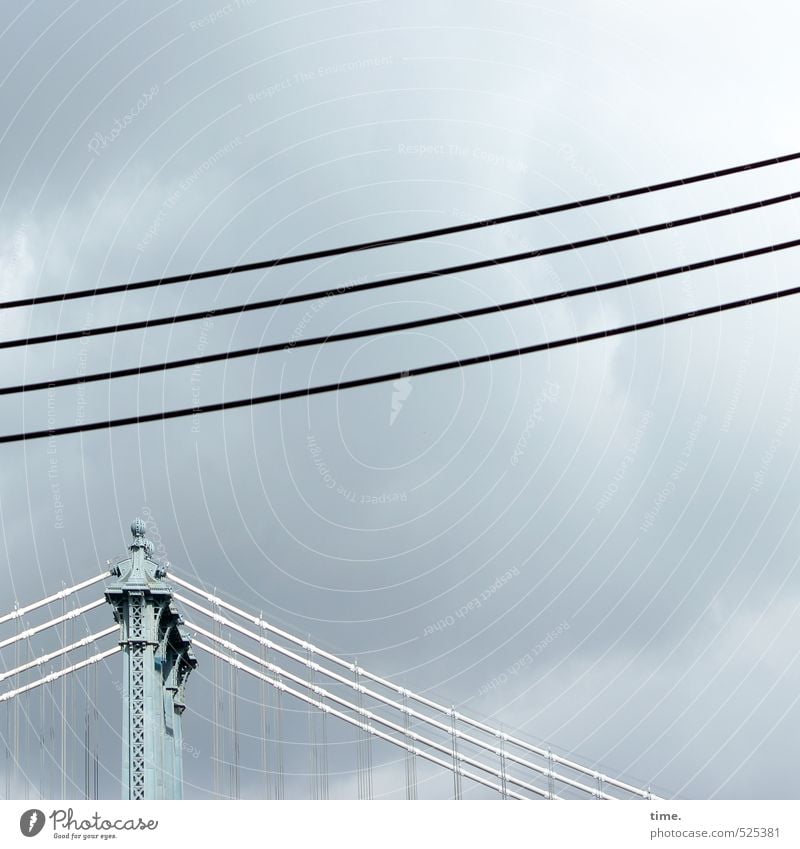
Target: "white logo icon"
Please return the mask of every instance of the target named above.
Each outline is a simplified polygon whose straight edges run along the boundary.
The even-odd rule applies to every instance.
[[[402,377],[394,382],[391,401],[391,408],[389,424],[392,426],[397,418],[405,402],[411,394],[413,387],[411,381],[408,377],[405,371]]]
[[[24,812],[20,819],[20,830],[24,836],[33,837],[40,833],[45,823],[45,817],[43,811],[36,809],[31,809]]]

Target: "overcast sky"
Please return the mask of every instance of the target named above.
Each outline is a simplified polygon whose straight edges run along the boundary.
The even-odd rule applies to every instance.
[[[797,797],[798,689],[800,356],[797,346],[800,301],[790,300],[523,358],[285,403],[2,447],[0,467],[0,597],[3,611],[94,574],[106,560],[124,554],[132,518],[146,513],[175,569],[380,674],[667,796],[699,798]],[[798,149],[796,5],[718,2],[569,2],[287,2],[74,3],[5,5],[0,15],[0,296],[3,300],[211,268],[500,215],[762,159]],[[786,252],[635,287],[407,333],[303,349],[141,378],[0,398],[2,434],[170,409],[409,368],[657,317],[798,284],[798,255]],[[130,366],[387,323],[629,276],[798,237],[798,204],[787,203],[717,221],[502,267],[228,318],[1,352],[2,385]],[[548,218],[273,270],[0,313],[0,339],[211,308],[507,254],[745,203],[798,189],[800,164],[788,164]],[[191,796],[208,794],[208,688],[201,668],[189,684],[186,736],[204,757],[186,760]],[[104,754],[109,776],[118,774],[116,742]],[[117,694],[108,704],[109,724],[119,724]]]

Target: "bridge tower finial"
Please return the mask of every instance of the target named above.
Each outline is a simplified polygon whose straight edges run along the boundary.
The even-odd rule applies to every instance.
[[[134,541],[133,545],[138,545],[144,540],[146,532],[146,527],[145,523],[142,519],[137,517],[131,524],[131,532],[134,538]]]

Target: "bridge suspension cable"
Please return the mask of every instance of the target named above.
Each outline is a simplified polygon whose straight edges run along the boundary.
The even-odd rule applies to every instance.
[[[49,662],[54,659],[60,656],[65,655],[75,650],[89,645],[111,634],[119,631],[119,627],[116,624],[103,630],[88,636],[52,652],[39,656],[32,660],[24,664],[0,674],[0,682],[26,671]]]
[[[49,628],[76,618],[106,603],[105,599],[102,598],[78,608],[75,608],[57,617],[39,625],[30,628],[0,642],[0,649],[7,647],[7,646],[26,639]]]
[[[592,769],[488,725],[456,711],[455,716],[460,722],[533,753],[554,763],[579,772],[596,780],[599,774],[597,770]],[[237,615],[263,630],[274,634],[306,650],[310,644],[275,626],[186,581],[171,572],[170,580],[204,598],[212,604]],[[424,696],[415,693],[360,667],[361,676],[397,693],[447,716],[451,717],[451,709]],[[312,644],[313,653],[336,665],[348,670],[352,674],[356,671],[354,664]],[[643,798],[657,798],[651,792],[604,775],[605,782],[620,789]],[[197,610],[197,604],[184,595],[176,593],[176,598]],[[284,654],[288,651],[276,643],[270,643],[271,648]],[[236,623],[226,619],[225,624],[232,628]],[[350,684],[345,677],[342,683]],[[511,753],[506,753],[506,757],[510,758]],[[324,672],[319,666],[317,671]]]
[[[453,772],[456,799],[461,795],[460,778],[464,776],[511,798],[529,798],[518,790],[544,798],[556,798],[555,783],[599,799],[618,799],[605,788],[615,788],[647,799],[657,796],[556,755],[395,684],[360,667],[290,634],[171,573],[171,581],[211,603],[212,611],[181,593],[174,593],[175,599],[212,620],[213,631],[188,621],[187,627],[223,649],[222,653],[200,644],[217,662],[226,660],[232,673],[235,667],[257,677],[261,674],[236,661],[237,654],[275,676],[259,678],[278,694],[286,693],[321,711],[323,720],[329,715],[342,719],[359,730],[360,796],[371,797],[371,758],[362,743],[376,737],[393,743],[406,752],[406,793],[410,796],[414,757],[418,756]],[[118,626],[110,626],[41,656],[18,664],[0,675],[1,682],[112,635]],[[43,685],[62,679],[120,651],[119,645],[1,694],[2,703]],[[0,648],[16,644],[46,629],[73,620],[105,603],[102,598],[70,611],[0,642]],[[220,626],[253,640],[261,646],[259,656],[220,636]],[[100,575],[19,610],[27,612],[89,586],[106,576]],[[508,771],[508,764],[516,764],[548,782],[546,790]],[[364,706],[364,696],[400,713],[396,722]],[[268,659],[273,651],[306,669],[301,675],[282,668]],[[355,693],[350,699],[319,685],[318,676],[323,676]],[[555,770],[554,765],[593,777],[597,783],[594,787]],[[262,633],[256,633],[221,614],[222,609],[256,625]],[[545,766],[508,749],[509,744],[547,759]],[[327,784],[319,775],[320,762],[315,760],[316,785],[318,795],[327,795]],[[449,745],[418,732],[422,724],[445,736]],[[463,751],[462,743],[497,758],[497,766],[487,763],[480,754]],[[398,700],[361,683],[364,678],[400,696]],[[262,635],[265,631],[303,650],[298,652]],[[441,720],[409,705],[409,701],[443,714]],[[460,728],[459,723],[491,736],[490,741]],[[344,675],[315,660],[316,656],[350,673]],[[84,719],[87,748],[90,740],[89,718]],[[237,794],[238,776],[231,775],[231,789]],[[228,689],[229,698],[235,698],[235,678]],[[231,715],[236,728],[236,707],[231,705]],[[15,612],[10,618],[20,621],[20,611]],[[85,783],[89,781],[90,767],[86,767]],[[285,685],[284,680],[296,685],[299,689]],[[418,722],[413,731],[409,720]],[[279,774],[283,771],[279,753]]]
[[[68,588],[63,589],[56,593],[26,606],[18,608],[0,617],[0,625],[8,621],[21,618],[31,612],[44,606],[59,600],[64,599],[79,591],[95,584],[107,578],[111,574],[107,571],[102,573]]]
[[[2,737],[7,761],[14,764],[14,773],[26,795],[32,790],[38,790],[38,798],[46,798],[45,786],[51,798],[67,798],[66,794],[82,790],[85,798],[97,797],[100,765],[96,730],[100,722],[96,702],[96,664],[118,650],[118,646],[90,657],[90,647],[119,630],[116,624],[76,640],[76,627],[83,613],[103,603],[96,602],[67,612],[66,603],[70,595],[96,583],[106,576],[100,575],[64,589],[53,595],[17,609],[2,621],[13,620],[17,626],[17,636],[2,642],[3,649],[13,644],[15,663],[0,674],[0,682],[10,681],[36,669],[42,677],[32,682],[27,675],[18,685],[0,695],[0,703],[7,703],[6,732]],[[36,627],[19,631],[24,615],[60,600],[65,614]],[[57,633],[61,643],[58,649],[32,657],[31,637],[49,629]],[[81,661],[68,666],[64,659],[60,669],[43,674],[51,662],[73,653],[80,655],[81,648],[86,650]],[[36,760],[39,767],[38,781],[25,771]],[[84,711],[78,710],[79,688],[85,698]],[[37,689],[41,694],[35,702],[30,700],[30,691]],[[78,762],[83,764],[82,781],[77,781]],[[39,744],[33,747],[31,740],[33,728]],[[5,798],[10,798],[11,789],[7,781]],[[21,733],[22,726],[20,712],[24,718],[25,734]],[[51,772],[46,778],[46,766]],[[24,752],[28,761],[21,760]],[[50,722],[46,716],[50,708]]]
[[[504,753],[502,748],[465,732],[456,730],[455,724],[461,716],[453,709],[446,709],[451,723],[447,724],[385,696],[314,662],[309,668],[355,691],[360,695],[365,695],[420,721],[450,736],[452,748],[440,750],[450,753],[454,760],[458,758],[456,741],[460,739],[499,757],[502,761],[506,759],[546,777],[559,781],[577,790],[598,797],[596,789],[512,753]],[[301,656],[246,629],[231,620],[213,613],[188,599],[175,595],[179,600],[228,628],[235,630],[298,663],[308,665]],[[203,636],[241,653],[261,665],[309,689],[307,683],[274,665],[266,663],[231,643],[223,640],[200,626],[187,622],[187,626]],[[355,663],[354,675],[373,677]],[[492,735],[503,740],[508,738],[497,729],[491,729]],[[353,707],[358,713],[363,706],[360,701]],[[420,740],[419,735],[404,730],[405,733]],[[404,691],[406,697],[417,698],[412,692]],[[604,795],[599,798],[616,798],[609,795]],[[648,792],[645,797],[652,798],[652,794]],[[597,773],[593,771],[591,776],[596,777]]]
[[[372,674],[355,664],[351,664],[317,647],[310,647],[314,653],[349,670],[355,675],[362,676],[398,693],[405,701],[399,702],[349,679],[317,663],[310,663],[307,658],[248,630],[232,620],[208,610],[182,594],[176,593],[175,598],[220,624],[258,642],[290,659],[358,692],[451,735],[452,742],[461,739],[499,757],[501,761],[510,761],[568,785],[579,791],[598,796],[596,789],[504,749],[503,743],[509,742],[549,760],[550,765],[554,760],[563,766],[598,779],[598,772],[528,744],[497,729],[466,717],[453,709],[445,707]],[[248,614],[219,599],[215,599],[215,606],[227,609],[304,648],[309,644]],[[652,793],[620,781],[602,776],[607,783],[629,793],[645,798],[655,798]],[[456,732],[453,724],[457,721],[472,726],[500,741],[499,746],[463,731]],[[407,705],[409,698],[447,715],[449,723],[440,721]],[[215,639],[213,635],[196,625],[188,625],[203,635]],[[601,793],[600,798],[615,798]],[[188,584],[173,576],[177,583]],[[455,746],[450,755],[458,755]],[[203,594],[200,590],[192,588],[196,593]]]
[[[36,296],[0,303],[0,309],[31,306],[143,289],[265,269],[411,242],[429,238],[460,233],[592,206],[599,204],[640,196],[789,162],[800,158],[800,151],[765,159],[639,187],[491,218],[420,231],[413,233],[258,261],[177,275],[61,293]]]
[[[364,728],[372,735],[413,753],[420,757],[448,770],[453,769],[452,761],[442,759],[409,743],[404,743],[399,739],[355,718],[351,715],[343,712],[320,700],[312,697],[254,669],[243,663],[232,658],[204,643],[194,640],[193,645],[206,652],[221,659],[248,674],[271,685],[280,692],[284,692],[335,717],[357,728]],[[458,765],[461,775],[491,789],[499,792],[501,787],[483,776],[468,771]],[[522,799],[526,797],[513,791],[507,791],[513,798]],[[538,796],[547,793],[537,788],[531,788]],[[376,716],[369,711],[365,711],[368,718],[378,720]],[[351,709],[357,708],[354,704]]]
[[[115,646],[72,665],[51,673],[41,678],[26,684],[13,690],[0,694],[0,702],[9,700],[38,687],[62,678],[70,674],[107,658],[121,651],[121,646]]]
[[[325,704],[322,700],[327,699],[391,730],[442,753],[452,755],[452,748],[432,740],[417,733],[406,735],[404,727],[365,708],[359,703],[355,703],[318,686],[309,688],[306,680],[274,664],[262,661],[258,656],[243,649],[231,642],[215,636],[206,630],[186,622],[187,626],[232,652],[242,656],[266,669],[273,674],[287,679],[300,686],[311,691],[321,699],[320,704]],[[460,762],[476,767],[496,777],[501,777],[501,771],[467,755],[459,753],[452,757],[452,772],[457,773],[455,765]],[[544,798],[549,798],[549,793],[516,777],[508,777],[507,780]],[[361,779],[364,784],[360,788],[361,798],[371,798],[372,789],[368,779],[369,764],[362,761],[365,774]],[[367,723],[361,723],[360,728],[366,735],[372,734],[375,730]],[[593,788],[585,788],[594,797],[611,799],[615,797],[598,794]],[[286,691],[295,696],[297,691],[287,688]],[[462,735],[453,733],[454,739]]]

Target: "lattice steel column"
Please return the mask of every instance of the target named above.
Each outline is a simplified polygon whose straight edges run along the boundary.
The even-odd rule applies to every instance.
[[[129,799],[145,799],[145,765],[146,761],[145,746],[145,655],[147,646],[144,627],[145,605],[143,594],[131,592],[128,602],[129,623],[128,630],[127,651],[129,670],[129,694],[126,702],[129,713],[130,741],[129,769],[130,773],[130,788]]]
[[[116,580],[106,587],[106,598],[113,607],[115,619],[120,625],[120,639],[124,660],[123,687],[123,794],[130,799],[177,799],[182,797],[182,753],[181,716],[185,708],[184,693],[186,678],[197,663],[191,649],[191,639],[172,600],[173,589],[165,582],[166,568],[151,558],[153,546],[145,537],[145,524],[138,518],[131,526],[134,539],[130,547],[131,557],[113,567]]]

